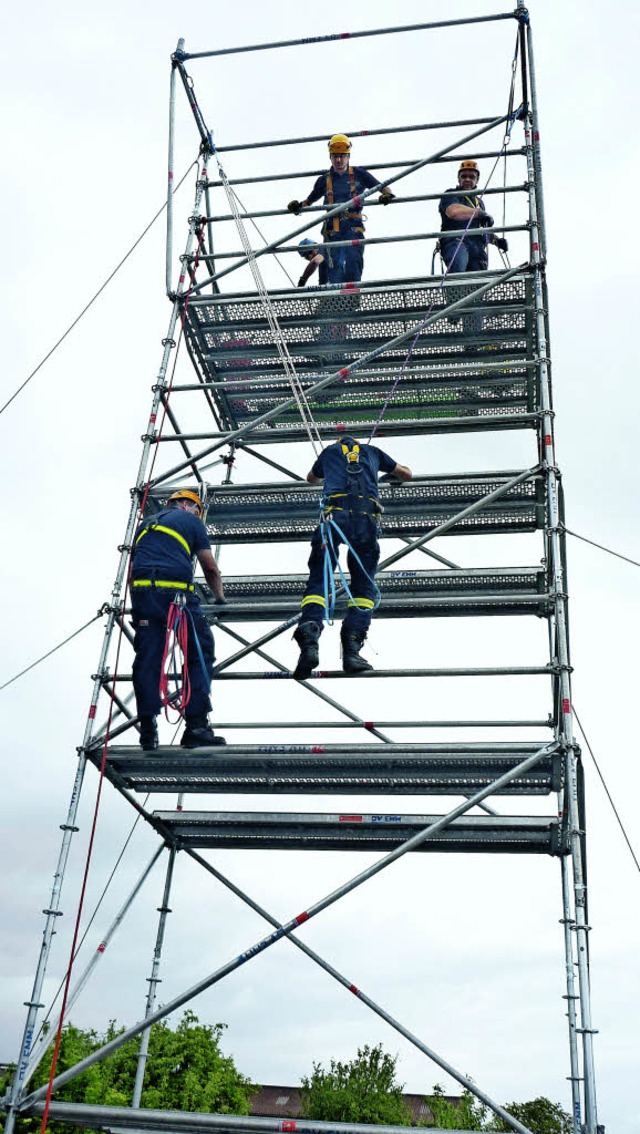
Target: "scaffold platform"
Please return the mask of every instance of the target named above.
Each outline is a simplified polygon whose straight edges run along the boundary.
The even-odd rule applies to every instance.
[[[207,529],[212,543],[264,543],[309,539],[318,523],[322,493],[318,488],[303,482],[291,481],[240,485],[207,486]],[[399,486],[379,484],[379,498],[382,506],[381,525],[383,536],[421,535],[454,517],[489,494],[498,490],[522,470],[509,471],[469,474],[455,476],[418,476]],[[545,520],[545,479],[542,472],[537,472],[472,515],[461,518],[448,532],[453,535],[530,532],[543,529]],[[168,492],[158,490],[148,497],[147,513],[151,515],[165,504]]]
[[[458,419],[461,428],[481,429],[534,423],[539,407],[535,379],[535,343],[531,278],[525,274],[502,281],[500,272],[462,274],[443,282],[434,277],[398,284],[392,281],[359,284],[356,290],[273,291],[270,298],[288,351],[304,390],[331,373],[380,351],[364,368],[351,370],[314,398],[314,416],[320,430],[337,422],[361,426],[377,416],[400,365],[407,366],[385,416],[385,426],[419,421],[422,432],[442,419]],[[194,365],[216,406],[224,429],[238,429],[271,410],[289,396],[290,390],[259,295],[194,296],[188,305],[185,330]],[[407,363],[405,342],[390,350],[385,344],[413,328],[430,309],[439,317],[420,333]],[[300,423],[295,405],[272,421],[266,437],[273,442],[276,434],[297,437]],[[446,314],[448,307],[489,283],[493,285],[482,297],[460,313]],[[253,431],[254,442],[263,436]]]
[[[553,596],[547,589],[546,571],[541,567],[518,568],[456,569],[424,571],[385,571],[378,574],[376,581],[381,593],[381,604],[376,614],[382,619],[424,616],[487,615],[535,615],[542,617],[549,613]],[[225,581],[225,606],[216,605],[205,583],[200,586],[205,614],[209,620],[223,623],[285,620],[298,612],[306,580],[304,575],[263,576],[226,576]],[[336,601],[336,618],[345,617],[348,599],[341,594]]]
[[[155,811],[152,816],[183,846],[214,849],[313,850],[330,850],[383,852],[401,844],[440,819],[440,815],[410,814],[344,814],[192,811]],[[488,853],[537,853],[557,856],[567,851],[567,833],[557,816],[465,815],[417,846],[414,852]]]
[[[138,747],[110,746],[106,773],[126,788],[139,792],[311,794],[465,794],[477,791],[547,745],[545,739],[535,743],[399,743],[350,745],[318,744],[229,745],[188,751],[162,746],[153,754],[143,754]],[[559,749],[542,756],[532,768],[510,783],[501,795],[542,795],[559,790],[562,783],[562,761]],[[102,748],[88,752],[91,759],[100,763]]]

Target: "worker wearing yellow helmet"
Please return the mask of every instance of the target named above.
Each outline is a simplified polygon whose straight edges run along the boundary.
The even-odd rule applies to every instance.
[[[193,557],[197,557],[208,585],[218,603],[225,601],[221,574],[212,553],[208,533],[202,518],[203,508],[200,496],[191,489],[180,489],[169,497],[164,508],[141,523],[134,536],[130,579],[134,641],[133,684],[139,721],[141,747],[148,752],[158,748],[157,717],[161,708],[160,684],[169,610],[177,595],[182,596],[186,607],[188,637],[187,664],[190,686],[190,695],[184,711],[186,726],[181,742],[183,747],[190,748],[225,744],[224,739],[215,736],[209,724],[210,689],[214,660],[213,636],[194,589]]]
[[[362,277],[364,252],[361,242],[364,235],[364,226],[361,203],[357,199],[366,190],[381,184],[366,168],[350,165],[351,141],[345,134],[338,133],[330,137],[328,145],[331,169],[318,177],[311,191],[303,201],[294,200],[288,203],[288,210],[297,215],[305,208],[322,198],[324,204],[329,208],[355,198],[352,208],[327,219],[323,224],[322,233],[324,242],[328,246],[324,264],[320,265],[319,282],[337,284],[359,281]],[[383,188],[379,200],[385,205],[394,199],[394,194],[387,188]],[[332,242],[356,241],[357,243],[344,247],[331,248]]]
[[[503,253],[509,249],[506,239],[483,230],[494,225],[493,219],[486,211],[482,197],[477,191],[480,172],[475,160],[467,159],[461,162],[458,171],[458,183],[455,188],[447,190],[440,201],[439,206],[442,221],[441,228],[443,234],[440,239],[441,254],[450,272],[485,271],[488,266],[487,245],[493,242]]]

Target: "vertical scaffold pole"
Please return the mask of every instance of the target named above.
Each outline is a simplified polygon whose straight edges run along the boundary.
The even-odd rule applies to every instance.
[[[165,272],[166,294],[171,297],[172,275],[173,241],[173,204],[175,113],[176,63],[172,61],[170,84],[169,124],[168,139],[167,204],[166,255]],[[178,52],[184,50],[184,39],[179,39],[177,48]]]
[[[559,705],[556,740],[565,747],[566,789],[573,876],[573,899],[578,969],[581,1026],[577,1029],[582,1037],[584,1115],[584,1134],[597,1134],[597,1114],[588,961],[588,926],[586,920],[586,888],[583,869],[577,778],[577,756],[573,733],[567,618],[567,598],[560,529],[559,474],[556,466],[544,296],[543,270],[538,219],[538,192],[541,169],[534,165],[532,130],[534,118],[533,104],[525,122],[526,150],[529,189],[530,255],[534,270],[534,296],[539,358],[538,375],[542,413],[540,447],[540,456],[545,463],[547,484],[546,529],[553,586],[556,635],[559,669]]]
[[[176,854],[176,850],[173,846],[169,852],[162,903],[158,910],[159,918],[151,972],[145,1010],[145,1018],[152,1014],[155,1004],[157,987],[160,982],[159,974],[167,917],[170,912],[169,904]],[[139,1108],[141,1099],[150,1038],[150,1027],[142,1034],[136,1070],[136,1074],[131,1104],[133,1108]],[[181,802],[177,807],[181,810]]]
[[[571,1072],[572,1114],[573,1134],[581,1134],[580,1067],[578,1053],[576,1003],[578,999],[575,989],[575,965],[572,932],[575,922],[573,915],[571,900],[571,882],[567,855],[561,855],[561,865],[563,916],[562,921],[564,936],[566,975],[566,992]]]
[[[74,987],[68,998],[65,1019],[69,1016],[70,1012],[90,978],[93,972],[141,890],[163,851],[164,847],[161,843],[139,878],[130,894],[101,940],[97,948]],[[24,1086],[28,1082],[39,1065],[47,1050],[54,1041],[60,1021],[60,1013],[51,1023],[47,1033],[42,1032],[37,1046],[33,1050],[26,1073]]]
[[[180,314],[181,299],[185,291],[186,273],[182,267],[172,308],[167,336],[163,341],[163,355],[156,381],[153,387],[154,395],[147,431],[144,436],[142,452],[125,535],[123,542],[97,670],[94,679],[91,701],[70,802],[65,822],[61,825],[63,836],[48,907],[44,912],[46,917],[41,948],[30,998],[25,1004],[28,1010],[13,1082],[9,1094],[5,1134],[13,1134],[15,1123],[15,1107],[23,1090],[39,1009],[43,1007],[41,996],[50,955],[56,919],[61,916],[60,900],[73,834],[79,831],[76,822],[86,764],[86,751],[91,742],[102,683],[106,673],[106,665],[117,616],[122,617],[124,609],[122,593],[126,578],[130,548],[137,522],[140,498],[146,481],[152,446],[156,442],[155,425],[163,394],[166,388],[170,355],[175,343],[174,336]],[[198,180],[194,207],[184,254],[185,262],[195,242],[196,227],[207,172]]]

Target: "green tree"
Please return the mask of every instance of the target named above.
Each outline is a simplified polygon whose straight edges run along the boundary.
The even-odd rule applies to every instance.
[[[441,1085],[436,1084],[433,1089],[433,1094],[425,1099],[430,1109],[433,1117],[433,1122],[429,1124],[442,1129],[482,1131],[486,1129],[486,1122],[487,1108],[466,1088],[458,1103],[452,1103],[444,1097],[444,1091]]]
[[[396,1081],[396,1069],[397,1057],[384,1052],[380,1044],[372,1048],[365,1045],[350,1062],[342,1063],[332,1059],[328,1070],[324,1070],[320,1064],[314,1063],[312,1076],[302,1079],[302,1113],[304,1117],[329,1121],[407,1125],[411,1125],[411,1115],[402,1097],[403,1086]]]
[[[257,1087],[238,1071],[232,1058],[223,1054],[220,1043],[225,1024],[200,1024],[196,1015],[187,1010],[174,1030],[164,1021],[154,1025],[150,1030],[149,1048],[141,1106],[161,1109],[242,1114],[250,1114],[250,1100]],[[129,1041],[107,1058],[94,1065],[55,1093],[55,1100],[111,1106],[130,1106],[132,1097],[140,1038]],[[124,1031],[112,1022],[103,1035],[68,1024],[63,1030],[57,1068],[57,1074],[68,1069]],[[32,1134],[39,1129],[40,1119],[19,1118],[16,1129],[22,1134]],[[34,1076],[33,1088],[48,1082],[49,1061],[45,1059]],[[51,1134],[75,1134],[75,1128],[59,1122],[50,1124]],[[0,1084],[0,1098],[4,1092]]]
[[[572,1122],[570,1115],[557,1103],[552,1103],[547,1097],[539,1097],[535,1099],[521,1103],[514,1102],[503,1105],[506,1110],[531,1130],[533,1134],[571,1134]],[[511,1129],[497,1117],[488,1128],[492,1131],[507,1131]]]

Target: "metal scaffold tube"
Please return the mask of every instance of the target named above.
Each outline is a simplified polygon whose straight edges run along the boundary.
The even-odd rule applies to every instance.
[[[183,59],[198,59],[224,55],[252,52],[292,46],[306,46],[328,42],[395,34],[487,23],[513,19],[515,14],[511,11],[484,16],[430,22],[352,32],[346,32],[265,43],[193,53],[183,53]]]
[[[588,961],[588,927],[586,919],[586,888],[583,871],[581,838],[582,834],[578,809],[578,792],[571,692],[567,621],[567,598],[563,564],[564,559],[559,504],[559,477],[556,464],[550,374],[547,358],[545,310],[542,275],[544,268],[541,252],[538,219],[538,186],[541,170],[534,163],[530,116],[528,124],[528,139],[527,155],[530,189],[531,259],[533,264],[537,330],[540,354],[540,385],[543,416],[541,427],[541,451],[544,455],[548,483],[547,500],[547,535],[551,560],[550,567],[555,593],[556,646],[558,650],[560,703],[558,717],[557,738],[566,748],[566,797],[569,819],[573,881],[573,896],[578,974],[580,1023],[582,1042],[585,1134],[597,1134],[597,1113],[594,1060]],[[577,1078],[572,1067],[572,1079]]]
[[[152,1024],[162,1019],[260,954],[373,877],[423,842],[450,825],[452,821],[532,768],[550,751],[550,746],[545,745],[515,767],[485,786],[431,825],[408,840],[322,899],[314,903],[305,910],[234,958],[213,973],[151,1013],[146,1019],[125,1030],[115,1038],[67,1071],[57,1076],[53,1082],[53,1090],[58,1089],[141,1033]],[[474,1084],[473,1092],[500,1115],[519,1134],[531,1134],[529,1129],[505,1111]],[[40,1088],[24,1099],[20,1109],[28,1111],[46,1092],[46,1088]],[[449,1074],[461,1081],[460,1073],[448,1064],[447,1069]]]
[[[134,482],[69,802],[15,1074],[5,1099],[6,1134],[15,1134],[15,1119],[35,1116],[125,1134],[147,1131],[278,1134],[281,1119],[154,1110],[144,1106],[155,1047],[152,1028],[189,1003],[285,940],[438,1068],[517,1134],[532,1131],[447,1058],[305,942],[297,931],[414,851],[413,867],[468,855],[560,862],[561,902],[572,1134],[599,1134],[591,1010],[584,775],[573,728],[563,488],[555,447],[539,119],[531,28],[524,0],[513,11],[189,53],[181,37],[171,57],[168,120],[165,286],[171,309]],[[347,131],[353,139],[395,135],[391,158],[405,135],[427,136],[439,149],[416,160],[349,165],[350,138],[335,134],[330,143],[331,169],[256,174],[263,150],[286,170],[286,147],[327,143],[326,133],[216,145],[187,67],[190,60],[237,55],[246,75],[251,53],[355,39],[501,23],[512,48],[503,114]],[[167,854],[141,1017],[75,1064],[54,1073],[61,1033],[80,994],[163,853]],[[178,851],[269,924],[241,953],[229,941],[192,984],[171,977],[172,997],[159,997],[170,903],[186,880],[176,866]],[[73,973],[103,782],[144,821],[157,847],[79,978]],[[291,854],[361,854],[357,865],[321,886],[319,899],[283,921],[203,856],[243,852]],[[40,1016],[88,761],[99,774],[96,803],[62,998]],[[112,1107],[51,1100],[80,1076],[140,1036],[130,1107]],[[175,246],[174,164],[179,145],[176,82],[183,88],[197,131],[196,183],[183,253]],[[173,506],[201,517],[188,582],[156,549],[170,530]],[[382,438],[401,438],[407,452],[394,472],[333,487],[323,446],[341,461],[395,463]],[[234,187],[320,176],[309,207],[277,208],[278,191],[241,201]],[[201,715],[194,706],[193,640],[170,635],[179,601],[190,608],[203,677],[224,683]],[[161,598],[174,602],[167,629],[160,615],[152,630],[164,647],[159,679],[143,653],[139,598]],[[363,207],[405,203],[400,232],[365,237]],[[361,281],[366,246],[397,246],[400,275]],[[376,554],[366,571],[345,526],[365,503]],[[350,628],[363,625],[362,646],[375,613],[380,666],[350,652]],[[368,1124],[307,1122],[291,1122],[298,1134],[373,1134]],[[288,285],[271,289],[259,269],[262,256],[284,272]],[[49,1084],[33,1088],[33,1075],[55,1039]],[[451,162],[459,163],[458,188],[432,191]],[[297,286],[278,253],[308,258]],[[437,202],[442,229],[426,230],[422,202]],[[418,172],[413,195],[378,194]],[[344,538],[347,571],[326,533],[332,524]],[[221,291],[222,278],[246,266],[252,290],[241,291],[246,272]],[[194,613],[216,633],[207,656]],[[138,541],[149,532],[149,562],[141,576]],[[444,439],[445,464],[434,466],[433,438]],[[524,989],[517,1025],[525,1039],[528,1006]],[[516,233],[511,253],[528,259],[512,268],[504,235]],[[253,176],[228,177],[220,159],[234,163]],[[438,241],[428,275],[423,241]],[[315,574],[316,545],[323,540],[324,574]],[[171,929],[193,935],[201,926],[177,920]],[[298,227],[271,240],[295,211]],[[492,162],[483,191],[477,161]],[[298,556],[312,539],[308,575]],[[158,687],[167,718],[152,714]],[[193,546],[178,534],[174,557]],[[417,275],[404,250],[415,241]],[[285,218],[262,231],[258,218]],[[356,559],[368,581],[357,588]],[[175,710],[187,728],[171,730]],[[140,675],[151,686],[146,709]],[[217,226],[235,222],[236,238]],[[262,243],[254,251],[248,221]],[[449,212],[448,198],[467,201]],[[222,186],[227,206],[212,194]]]
[[[153,1010],[156,998],[157,988],[160,981],[159,975],[167,916],[171,912],[169,905],[176,855],[176,851],[173,846],[169,851],[161,908],[159,907],[159,916],[154,953],[145,1010],[145,1018],[150,1016]],[[131,1106],[136,1109],[140,1106],[150,1039],[150,1029],[146,1029],[142,1034],[136,1069],[136,1073]]]

